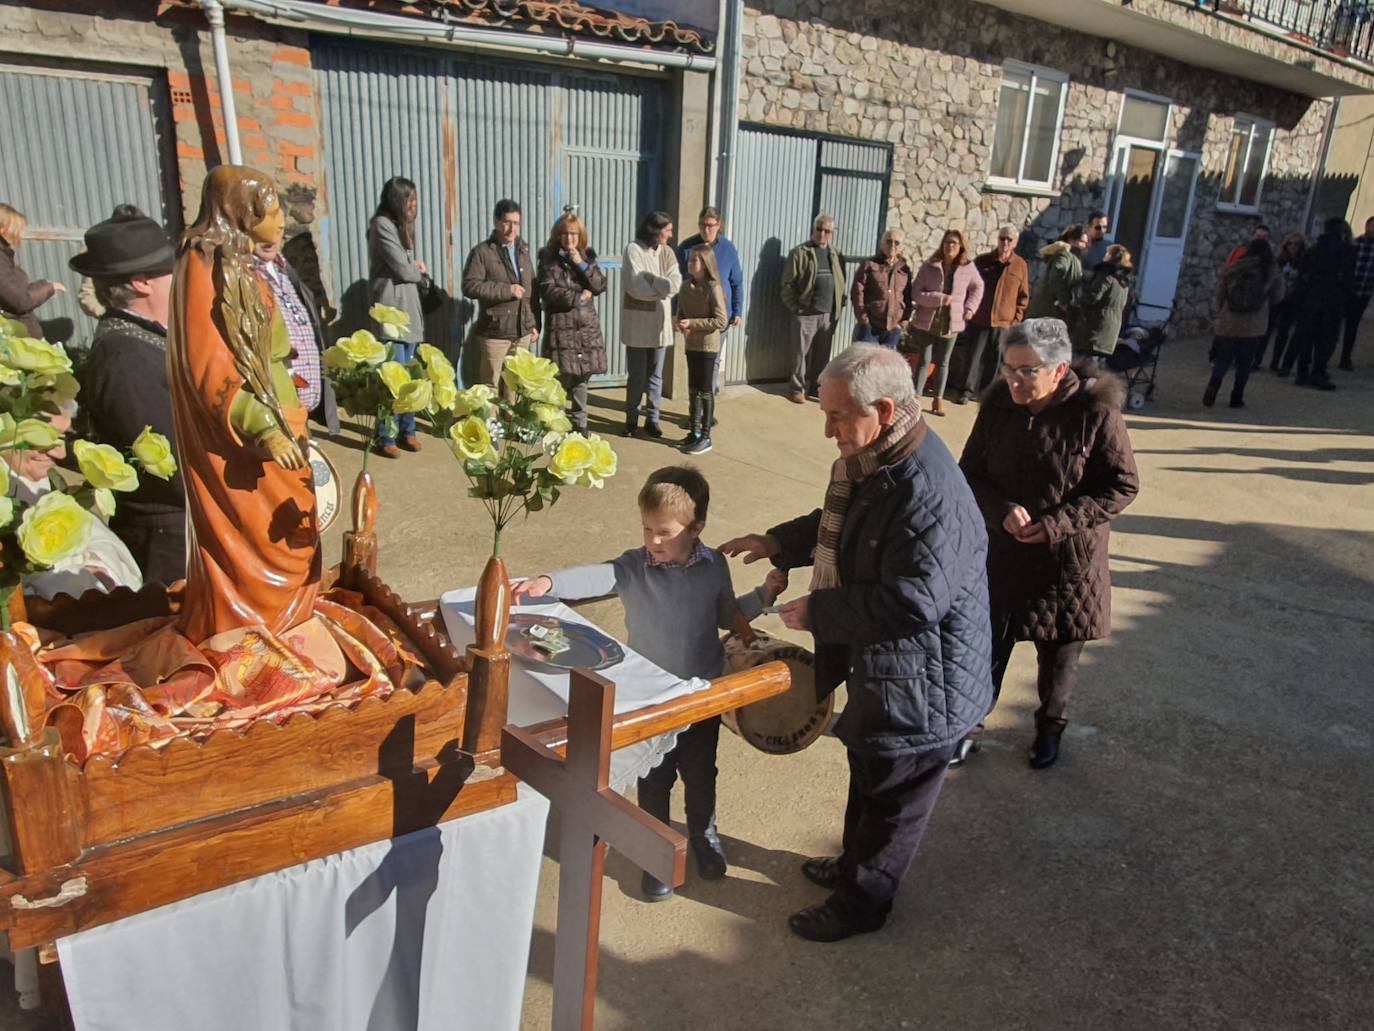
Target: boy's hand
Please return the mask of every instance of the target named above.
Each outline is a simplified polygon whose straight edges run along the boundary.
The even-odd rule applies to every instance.
[[[772,569],[766,577],[763,586],[763,590],[767,598],[768,604],[772,605],[781,594],[787,589],[789,580],[788,575],[785,571],[778,569]]]
[[[541,575],[515,583],[512,588],[515,599],[526,598],[536,598],[546,595],[552,588],[552,580],[547,576]]]

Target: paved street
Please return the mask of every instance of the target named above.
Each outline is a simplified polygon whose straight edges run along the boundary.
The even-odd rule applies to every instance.
[[[612,854],[605,894],[598,1027],[604,1031],[801,1031],[805,1029],[1163,1028],[1328,1029],[1373,1027],[1374,828],[1367,801],[1374,784],[1374,736],[1368,654],[1374,632],[1374,359],[1329,396],[1259,373],[1247,393],[1248,410],[1202,409],[1202,343],[1166,351],[1157,401],[1129,419],[1142,475],[1142,494],[1113,532],[1116,635],[1089,647],[1061,763],[1039,774],[1026,767],[1034,694],[1030,653],[1019,650],[983,751],[952,777],[887,928],[831,947],[804,943],[787,932],[786,915],[821,896],[797,871],[801,858],[835,851],[846,782],[843,750],[830,738],[794,758],[767,757],[722,735],[720,822],[733,867],[723,883],[690,882],[674,901],[653,907],[638,900],[638,871]],[[721,406],[716,450],[697,461],[714,486],[709,544],[819,505],[832,453],[816,405],[799,408],[774,395],[737,389]],[[456,462],[434,441],[421,456],[374,462],[381,488],[381,572],[412,599],[475,580],[490,542],[484,513],[465,496]],[[638,541],[634,495],[649,470],[680,458],[671,448],[644,440],[618,443],[622,472],[600,492],[570,491],[555,510],[505,534],[513,573],[608,557]],[[547,1029],[557,866],[545,859],[523,1028]],[[968,405],[930,422],[957,453],[977,411]],[[347,482],[361,457],[357,449],[330,443]],[[612,632],[624,630],[616,602],[591,610]],[[599,414],[618,422],[611,394],[596,397]],[[756,570],[735,566],[736,588],[755,583]],[[340,524],[328,538],[328,561],[338,558]],[[0,1028],[35,1027],[9,1012]]]
[[[654,907],[638,900],[638,872],[613,854],[605,902],[598,1028],[737,1031],[920,1028],[1366,1028],[1373,1025],[1374,828],[1366,802],[1374,781],[1374,731],[1368,667],[1374,612],[1374,371],[1341,374],[1341,390],[1327,395],[1257,373],[1244,411],[1201,408],[1202,343],[1190,342],[1165,353],[1157,401],[1129,418],[1142,476],[1142,494],[1113,532],[1116,635],[1089,647],[1061,763],[1039,774],[1025,766],[1034,700],[1032,656],[1020,648],[983,752],[950,779],[921,853],[884,932],[829,947],[801,942],[786,930],[786,914],[821,897],[798,873],[801,858],[836,851],[846,780],[843,750],[832,738],[793,758],[768,757],[722,735],[720,822],[733,865],[729,879],[712,885],[690,881],[679,899]],[[818,409],[746,389],[721,404],[716,450],[698,461],[714,486],[708,544],[818,506],[832,454]],[[488,544],[483,514],[464,495],[453,460],[435,443],[418,458],[380,465],[382,571],[414,598],[475,579]],[[600,493],[570,491],[555,511],[505,534],[512,573],[608,557],[638,540],[634,495],[648,471],[680,456],[658,443],[620,442],[621,474]],[[547,1028],[557,868],[546,859],[523,1027]],[[977,411],[971,404],[931,423],[957,453]],[[616,602],[593,610],[611,631],[624,629]],[[755,569],[735,566],[736,589],[755,583]],[[596,399],[606,420],[619,420],[610,393]]]

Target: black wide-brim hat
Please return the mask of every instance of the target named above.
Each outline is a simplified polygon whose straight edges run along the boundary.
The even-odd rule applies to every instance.
[[[115,278],[139,275],[150,276],[169,274],[173,268],[176,256],[175,246],[158,223],[147,216],[128,219],[109,219],[93,226],[85,232],[86,251],[69,259],[69,267],[82,275],[101,278]]]

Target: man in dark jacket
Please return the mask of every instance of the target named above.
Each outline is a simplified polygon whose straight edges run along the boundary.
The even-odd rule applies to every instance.
[[[94,439],[127,452],[146,426],[175,442],[166,360],[166,336],[174,247],[160,225],[145,215],[101,222],[85,233],[86,250],[69,261],[70,268],[93,279],[97,298],[106,310],[97,325],[82,380],[81,403],[90,419]],[[140,473],[138,490],[120,497],[111,527],[130,550],[142,570],[145,582],[171,583],[186,576],[185,492],[179,470],[169,481]]]
[[[843,257],[833,242],[835,221],[831,215],[822,213],[814,219],[811,239],[795,247],[786,260],[781,285],[781,297],[784,307],[793,314],[792,336],[794,365],[792,374],[790,400],[802,405],[808,397],[818,397],[818,379],[829,358],[836,324],[847,301]]]
[[[478,303],[479,312],[468,339],[475,351],[477,380],[494,388],[501,387],[501,374],[505,358],[516,348],[531,348],[538,338],[539,316],[534,288],[535,272],[527,244],[520,236],[521,214],[519,205],[514,200],[502,199],[495,207],[493,232],[489,239],[473,247],[463,269],[463,295]]]
[[[983,391],[994,379],[1000,341],[1004,331],[1022,320],[1030,300],[1028,263],[1016,252],[1020,231],[1008,223],[1000,228],[995,249],[978,257],[974,263],[984,283],[981,303],[955,348],[954,357],[959,364],[957,374],[952,372],[951,379],[960,389],[956,402],[963,405]]]
[[[851,776],[841,855],[807,860],[801,869],[810,880],[832,892],[826,902],[794,913],[789,924],[801,937],[828,942],[881,928],[917,849],[957,742],[983,717],[992,701],[990,620],[985,570],[987,537],[975,499],[946,446],[922,421],[908,367],[900,353],[859,343],[834,359],[821,375],[821,404],[839,452],[822,510],[721,546],[726,554],[769,559],[781,570],[813,565],[810,593],[780,608],[786,626],[812,631],[815,642],[817,691],[822,697],[845,680],[849,699],[834,731],[847,748]]]
[[[1323,233],[1303,257],[1298,280],[1298,292],[1302,298],[1303,307],[1298,329],[1296,357],[1297,367],[1296,385],[1311,385],[1322,390],[1335,390],[1335,385],[1328,374],[1328,365],[1337,345],[1345,304],[1353,290],[1354,270],[1354,249],[1350,242],[1350,227],[1341,217],[1331,217],[1325,222]],[[1286,357],[1281,374],[1287,373],[1292,361]]]

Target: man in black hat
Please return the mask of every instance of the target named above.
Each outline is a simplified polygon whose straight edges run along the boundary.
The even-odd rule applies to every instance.
[[[162,227],[150,217],[123,213],[90,228],[85,235],[86,250],[69,261],[71,269],[91,278],[105,313],[99,320],[82,380],[81,402],[90,419],[94,438],[126,452],[146,426],[175,442],[166,357],[166,331],[175,248]],[[141,474],[137,491],[120,496],[111,527],[129,548],[142,569],[145,581],[169,584],[186,576],[185,494],[180,472],[167,481]]]

